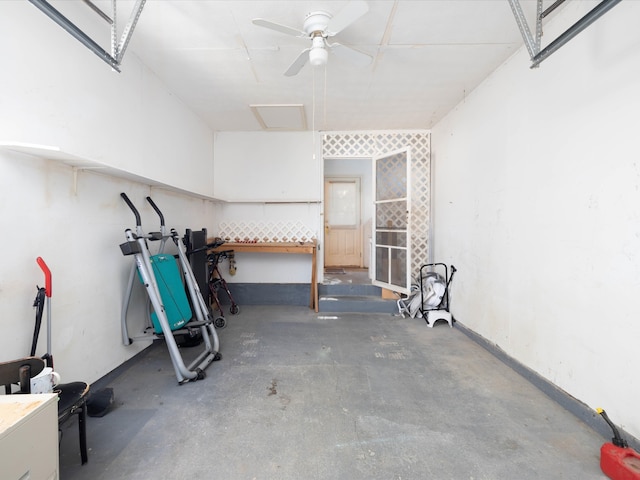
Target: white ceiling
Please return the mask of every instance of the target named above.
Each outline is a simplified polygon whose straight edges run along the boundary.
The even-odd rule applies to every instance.
[[[332,39],[370,54],[375,59],[367,68],[357,67],[332,54],[326,68],[306,65],[296,77],[285,77],[283,73],[303,49],[310,46],[308,41],[254,25],[252,19],[259,17],[300,29],[308,12],[322,10],[335,14],[349,2],[345,0],[230,1],[218,0],[147,0],[122,63],[122,71],[128,69],[127,56],[133,53],[162,79],[167,87],[216,131],[248,131],[264,129],[253,112],[250,105],[303,104],[308,129],[331,130],[428,129],[456,105],[497,67],[524,43],[507,0],[368,0],[369,12]],[[117,0],[118,24],[123,28],[133,7],[132,0]],[[531,26],[535,9],[535,0],[521,0]],[[94,4],[111,14],[110,0],[94,0]],[[85,4],[77,3],[91,12]]]

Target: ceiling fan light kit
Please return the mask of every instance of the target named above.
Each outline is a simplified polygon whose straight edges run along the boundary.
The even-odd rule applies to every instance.
[[[328,58],[328,52],[325,48],[324,43],[324,39],[319,36],[315,37],[314,36],[312,48],[309,51],[309,61],[311,65],[315,67],[320,66],[326,65]]]

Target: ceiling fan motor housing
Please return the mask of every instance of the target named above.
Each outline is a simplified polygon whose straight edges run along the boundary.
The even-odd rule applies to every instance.
[[[318,11],[314,12],[311,12],[306,16],[304,21],[303,28],[304,32],[310,37],[314,37],[317,31],[323,36],[327,36],[326,35],[325,31],[328,25],[329,21],[332,17],[329,13],[322,11]]]

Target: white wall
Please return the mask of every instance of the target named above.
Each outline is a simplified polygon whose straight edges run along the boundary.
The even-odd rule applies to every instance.
[[[321,180],[322,164],[320,160],[321,142],[319,135],[308,132],[216,132],[214,154],[215,164],[214,195],[229,202],[266,201],[319,201],[321,197]]]
[[[125,55],[121,73],[116,73],[105,63],[31,4],[21,1],[2,1],[0,5],[0,55],[3,61],[0,83],[0,140],[60,147],[65,152],[189,191],[211,196],[213,192],[213,139],[208,127],[163,86],[154,74],[149,70],[129,51]]]
[[[127,347],[121,345],[119,319],[123,292],[132,259],[123,257],[118,246],[124,239],[124,228],[135,226],[133,216],[118,195],[125,190],[141,210],[146,231],[157,228],[158,219],[143,199],[150,194],[164,212],[169,225],[178,228],[214,228],[214,203],[116,178],[80,170],[75,182],[73,168],[57,162],[0,149],[0,214],[4,228],[0,241],[3,258],[0,270],[0,349],[2,361],[29,354],[33,329],[35,286],[43,284],[43,276],[34,259],[43,256],[53,273],[52,319],[53,323],[53,352],[58,369],[65,380],[95,381],[141,349],[143,344]],[[117,74],[28,2],[0,1],[0,57],[3,61],[0,79],[0,141],[58,146],[69,153],[202,195],[211,195],[213,188],[213,136],[204,124],[163,88],[155,76],[130,55],[126,55],[122,74]],[[141,318],[142,295],[137,295],[132,306],[132,328]],[[38,354],[46,352],[46,330],[42,329]]]
[[[535,69],[529,69],[529,57],[523,48],[432,129],[432,160],[434,164],[434,260],[455,264],[457,269],[451,309],[458,320],[592,408],[603,406],[618,425],[640,438],[640,412],[637,408],[640,386],[636,367],[640,326],[640,166],[638,159],[637,120],[640,107],[640,38],[636,26],[640,11],[640,2],[622,2]],[[573,1],[545,31],[543,46],[592,8],[595,2]]]
[[[250,229],[251,224],[275,225],[300,222],[313,232],[317,239],[322,228],[321,212],[322,182],[321,140],[319,134],[313,135],[309,132],[216,132],[214,146],[215,171],[214,196],[229,201],[218,205],[216,219],[220,222],[234,222]],[[234,283],[310,283],[311,258],[307,255],[240,253],[236,255],[237,269],[236,276],[226,276],[227,281]],[[218,223],[210,234],[218,235]],[[323,265],[320,259],[318,269]]]

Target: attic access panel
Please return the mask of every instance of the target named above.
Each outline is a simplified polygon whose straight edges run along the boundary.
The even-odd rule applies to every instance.
[[[265,104],[251,104],[250,108],[262,129],[267,131],[286,130],[307,130],[307,125],[306,116],[303,104],[275,104],[271,105]]]
[[[117,36],[116,7],[117,0],[111,0],[113,13],[111,18],[89,0],[82,0],[86,4],[104,20],[111,25],[111,55],[106,51],[93,39],[48,2],[45,0],[28,0],[46,15],[108,64],[116,71],[120,72],[119,67],[136,25],[143,8],[146,0],[136,0],[128,22],[125,27],[119,42]]]
[[[551,42],[541,51],[542,23],[543,19],[562,4],[566,0],[557,0],[546,9],[543,10],[543,0],[537,0],[537,6],[535,38],[532,35],[520,4],[520,0],[508,0],[515,18],[532,61],[531,68],[537,68],[541,62],[547,58],[582,31],[620,2],[622,0],[603,0],[595,7],[564,32]]]

